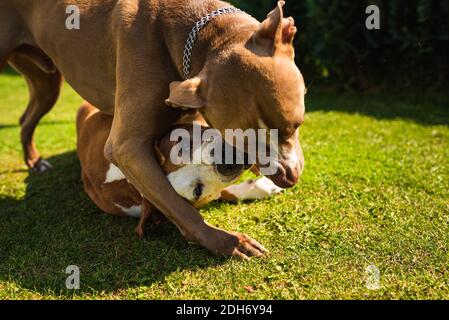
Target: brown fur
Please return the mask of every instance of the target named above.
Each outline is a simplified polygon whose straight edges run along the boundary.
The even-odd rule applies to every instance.
[[[142,211],[140,221],[136,229],[137,234],[141,237],[144,235],[144,226],[147,221],[160,222],[163,218],[153,205],[144,199],[137,191],[134,187],[125,180],[116,181],[105,184],[106,174],[111,163],[104,157],[103,148],[108,137],[112,122],[112,117],[100,111],[86,102],[78,110],[76,125],[77,129],[77,151],[81,166],[82,179],[86,193],[99,208],[106,213],[123,217],[127,216],[115,203],[127,208],[137,205],[142,205]]]
[[[38,0],[2,0],[0,4],[0,63],[10,56],[23,44],[37,49],[26,61],[36,60],[37,69],[23,74],[31,81],[36,81],[40,85],[30,85],[30,91],[37,90],[26,113],[31,115],[24,133],[24,143],[27,163],[31,168],[39,164],[38,155],[31,138],[36,123],[52,106],[59,89],[60,73],[80,95],[103,111],[115,115],[105,151],[106,156],[120,167],[135,187],[173,222],[187,239],[197,242],[217,254],[236,255],[243,257],[262,255],[262,247],[248,236],[218,229],[208,225],[194,208],[179,197],[166,180],[153,151],[146,147],[178,119],[180,112],[163,104],[166,99],[169,104],[198,108],[211,126],[222,131],[227,128],[258,128],[258,119],[262,119],[268,127],[280,129],[280,166],[277,174],[270,177],[278,186],[291,187],[297,182],[303,163],[298,137],[297,128],[303,121],[305,88],[303,79],[293,60],[293,50],[291,43],[295,30],[288,19],[283,18],[282,1],[262,24],[242,14],[229,14],[215,19],[201,33],[193,51],[192,70],[193,79],[181,83],[182,53],[187,36],[196,21],[209,12],[229,4],[215,0]],[[81,12],[81,30],[65,29],[66,5],[78,5]],[[52,75],[58,79],[49,80],[47,74],[42,73],[42,64],[48,57],[59,71]],[[152,188],[147,181],[153,181],[160,186],[156,189]],[[289,161],[292,153],[296,153],[295,162]],[[35,56],[36,52],[46,53],[44,57]]]
[[[163,221],[164,217],[151,203],[141,196],[133,186],[124,179],[106,183],[107,174],[111,164],[105,157],[103,151],[106,142],[112,125],[112,116],[100,111],[85,101],[78,111],[76,124],[77,132],[77,151],[81,166],[81,173],[85,191],[91,199],[103,212],[117,216],[124,217],[129,217],[121,208],[142,207],[139,224],[136,229],[137,234],[142,237],[144,233],[145,223],[149,221],[157,224]],[[172,148],[178,141],[170,141],[171,130],[182,129],[192,132],[192,122],[201,125],[203,129],[208,128],[200,115],[196,113],[191,113],[184,116],[162,137],[153,146],[149,145],[148,149],[154,147],[162,170],[167,175],[180,169],[183,165],[176,165],[171,162],[170,155]],[[221,200],[235,202],[240,200],[230,192],[223,190],[221,194]],[[204,197],[191,203],[197,208],[207,203],[211,198]],[[236,169],[236,174],[243,174],[244,168]],[[190,179],[186,175],[185,179]],[[154,184],[154,188],[159,187]],[[233,179],[237,180],[238,176]]]

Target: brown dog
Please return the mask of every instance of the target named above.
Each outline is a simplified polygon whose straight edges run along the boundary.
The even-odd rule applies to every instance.
[[[80,160],[85,191],[96,205],[105,212],[117,216],[129,216],[141,219],[135,231],[141,238],[144,233],[144,226],[147,221],[158,223],[163,220],[163,216],[130,185],[122,172],[105,158],[103,151],[106,142],[112,125],[112,116],[102,112],[86,102],[79,108],[77,119],[77,152]],[[240,176],[249,166],[234,164],[228,165],[199,163],[201,164],[173,164],[170,153],[174,144],[170,139],[171,133],[175,130],[181,128],[193,133],[193,125],[201,126],[202,131],[206,129],[206,125],[198,115],[186,115],[161,138],[156,143],[154,147],[161,167],[173,187],[178,194],[198,208],[213,200],[219,199],[232,202],[247,200],[263,199],[283,191],[269,180],[264,178],[225,188],[237,180]],[[207,148],[208,141],[203,141],[201,148]]]
[[[0,4],[0,68],[7,61],[24,74],[30,87],[31,100],[22,118],[22,139],[27,165],[40,171],[48,165],[41,160],[32,140],[34,130],[41,117],[51,109],[58,96],[62,75],[80,95],[103,111],[115,116],[105,150],[106,157],[120,168],[133,186],[170,219],[187,239],[196,242],[217,254],[259,256],[261,252],[257,243],[246,235],[217,229],[207,224],[195,208],[178,195],[167,180],[152,149],[147,147],[166,131],[181,115],[175,108],[167,108],[166,104],[197,109],[212,127],[224,132],[225,129],[257,129],[261,127],[279,130],[277,173],[268,177],[280,187],[290,187],[296,184],[303,166],[303,157],[298,138],[298,129],[304,118],[305,85],[301,74],[294,62],[294,51],[292,43],[296,30],[293,19],[284,19],[281,0],[263,23],[241,13],[224,14],[213,18],[199,33],[193,47],[190,72],[194,77],[183,81],[183,53],[188,36],[196,22],[206,15],[230,4],[215,0],[39,0],[2,0]],[[76,5],[80,12],[80,30],[66,29],[66,7]],[[160,187],[152,188],[150,181]]]

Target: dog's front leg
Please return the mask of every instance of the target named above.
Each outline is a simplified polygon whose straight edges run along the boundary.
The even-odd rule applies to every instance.
[[[120,168],[134,187],[172,222],[174,223],[186,239],[198,243],[216,254],[223,255],[234,255],[246,259],[251,256],[262,256],[266,249],[256,241],[243,234],[228,232],[208,225],[196,209],[177,194],[169,183],[161,168],[151,147],[164,119],[170,118],[170,114],[165,114],[160,110],[155,113],[153,108],[128,98],[121,100],[115,114],[111,132],[105,150],[106,157]],[[164,118],[158,121],[156,116]],[[139,105],[144,107],[138,108]]]

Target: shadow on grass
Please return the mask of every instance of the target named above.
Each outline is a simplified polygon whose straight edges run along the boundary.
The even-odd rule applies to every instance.
[[[307,112],[322,111],[337,111],[347,113],[364,115],[379,119],[403,119],[410,120],[423,125],[449,125],[449,95],[439,92],[430,92],[421,93],[417,90],[405,93],[360,93],[338,92],[317,87],[316,89],[312,87],[309,91],[306,101]]]
[[[173,225],[167,223],[159,226],[151,226],[145,239],[139,240],[133,231],[138,221],[133,219],[117,218],[101,213],[85,195],[79,175],[79,164],[75,152],[68,152],[49,159],[55,167],[53,172],[42,174],[30,174],[26,181],[26,196],[22,199],[0,198],[0,277],[2,281],[12,282],[21,287],[43,293],[51,293],[71,296],[73,292],[66,289],[65,283],[67,275],[65,271],[67,266],[74,265],[80,267],[81,289],[76,294],[98,291],[110,293],[120,289],[126,290],[131,287],[149,285],[155,282],[163,282],[166,275],[178,270],[201,268],[222,263],[227,260],[212,257],[206,250],[186,242]]]

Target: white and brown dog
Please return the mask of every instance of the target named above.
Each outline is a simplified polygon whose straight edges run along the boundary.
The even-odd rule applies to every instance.
[[[136,231],[139,236],[143,237],[145,223],[149,221],[157,224],[164,220],[164,216],[131,185],[119,168],[106,159],[103,150],[110,132],[113,117],[100,111],[86,102],[79,109],[77,119],[77,148],[82,170],[82,178],[85,190],[94,203],[106,213],[124,217],[128,216],[140,219]],[[198,208],[214,200],[219,199],[230,202],[261,199],[280,193],[282,189],[266,178],[252,180],[236,185],[232,185],[249,166],[242,164],[186,164],[178,165],[171,161],[170,153],[177,141],[171,141],[170,137],[173,130],[183,128],[191,133],[195,125],[201,126],[201,130],[207,129],[207,125],[198,114],[188,114],[179,121],[153,146],[147,146],[155,149],[160,165],[176,192],[185,199]],[[210,143],[206,140],[201,147],[208,148],[204,144]]]

